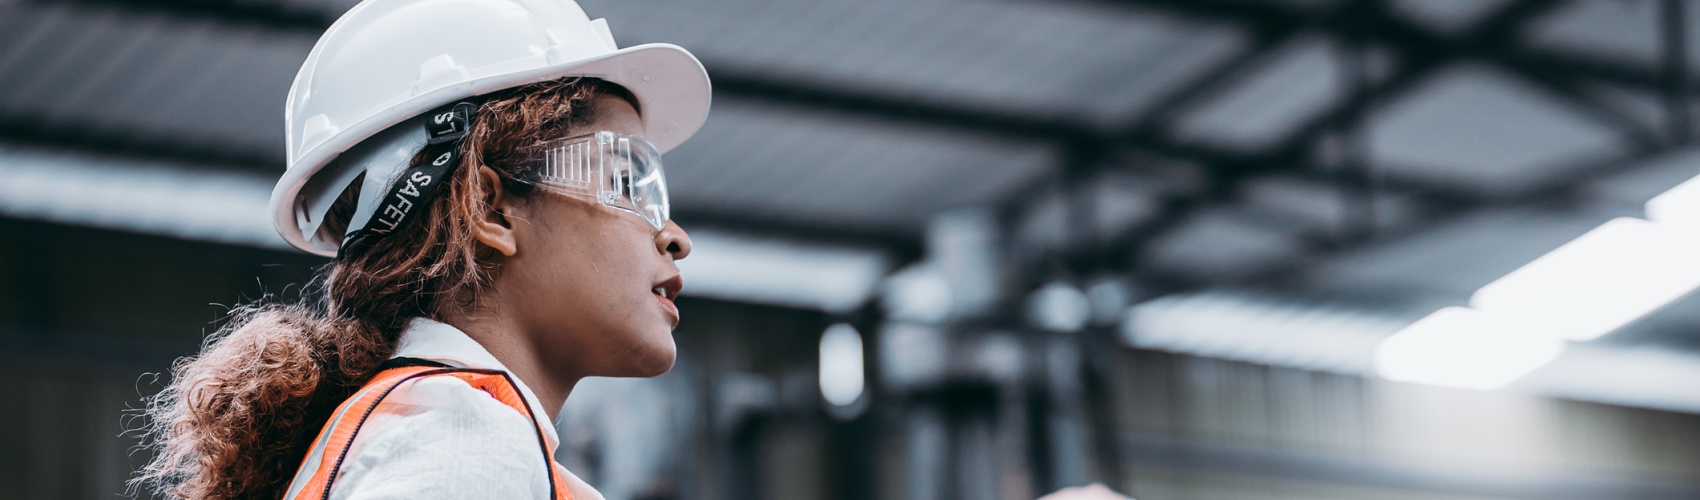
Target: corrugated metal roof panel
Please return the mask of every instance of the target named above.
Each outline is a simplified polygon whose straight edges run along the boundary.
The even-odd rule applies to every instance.
[[[1660,1],[1580,1],[1568,3],[1545,17],[1532,21],[1522,35],[1525,43],[1534,48],[1612,61],[1625,61],[1651,68],[1663,63],[1663,37]],[[1700,29],[1700,9],[1690,3],[1686,9],[1687,51],[1691,73],[1700,74],[1700,36],[1694,36]]]
[[[254,30],[200,18],[183,18],[111,7],[79,5],[17,7],[18,17],[34,20],[0,48],[0,111],[10,118],[75,127],[91,134],[110,134],[132,140],[158,139],[252,157],[267,156],[283,163],[282,106],[291,78],[314,40],[302,34],[272,30]]]
[[[1530,188],[1590,161],[1613,157],[1626,147],[1614,129],[1581,116],[1541,90],[1500,72],[1477,66],[1458,66],[1437,74],[1403,99],[1389,104],[1378,112],[1370,127],[1370,148],[1378,173],[1483,193],[1505,193]]]
[[[1173,134],[1182,138],[1244,150],[1261,150],[1274,146],[1293,132],[1300,123],[1321,113],[1340,98],[1343,78],[1336,47],[1329,40],[1318,38],[1301,38],[1280,49],[1279,56],[1245,81],[1176,121],[1171,128]]]
[[[824,224],[917,231],[931,212],[952,205],[996,202],[1050,167],[1051,151],[1039,145],[1005,143],[934,129],[902,126],[835,115],[813,114],[731,101],[718,106],[701,133],[668,156],[669,179],[681,211],[694,206],[724,214],[756,214]]]

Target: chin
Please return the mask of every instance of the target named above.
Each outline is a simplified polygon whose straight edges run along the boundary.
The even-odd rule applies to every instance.
[[[667,356],[664,360],[658,361],[646,367],[641,373],[635,376],[646,378],[659,376],[665,374],[670,371],[674,364],[676,358],[673,356]]]
[[[669,372],[676,362],[676,351],[670,343],[662,352],[647,353],[638,360],[634,360],[633,366],[635,373],[629,376],[646,378],[659,376]]]
[[[627,373],[621,376],[632,377],[654,377],[667,373],[674,366],[676,359],[676,345],[668,333],[653,342],[644,342],[634,348],[631,352],[632,356],[625,365]]]

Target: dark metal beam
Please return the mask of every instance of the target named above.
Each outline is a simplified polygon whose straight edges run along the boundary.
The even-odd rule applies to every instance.
[[[1098,0],[1102,3],[1140,7],[1195,20],[1275,30],[1304,23],[1316,13],[1313,9],[1289,6],[1279,2],[1250,2],[1235,0]],[[1628,62],[1565,54],[1533,52],[1513,52],[1518,64],[1576,76],[1580,78],[1651,90],[1663,88],[1666,82],[1663,74]],[[1533,18],[1565,2],[1539,2],[1526,4],[1521,12],[1506,12],[1504,19],[1519,23]],[[1413,40],[1400,40],[1391,37],[1386,40],[1395,50],[1420,52],[1446,48],[1448,44],[1439,46],[1405,45]],[[1488,47],[1477,44],[1464,47],[1465,51],[1477,53],[1503,52],[1510,46]],[[1491,20],[1478,22],[1475,31],[1491,30]],[[1700,87],[1690,82],[1688,92],[1700,91]],[[1336,23],[1330,26],[1331,31],[1343,28]],[[1424,39],[1436,38],[1428,34]]]
[[[1062,147],[1085,143],[1131,148],[1176,159],[1212,164],[1237,165],[1255,161],[1257,157],[1173,141],[1155,134],[1121,136],[1111,130],[1062,115],[1043,117],[1013,111],[945,102],[846,86],[841,83],[814,80],[798,75],[782,75],[745,69],[731,62],[710,60],[704,63],[713,70],[716,95],[735,99],[816,112],[825,111],[986,135],[1008,140],[1054,144]]]
[[[1301,247],[1300,255],[1270,265],[1258,272],[1228,280],[1177,273],[1146,267],[1141,268],[1137,277],[1152,295],[1164,295],[1195,292],[1218,287],[1260,289],[1303,290],[1302,282],[1323,265],[1361,251],[1406,243],[1432,231],[1463,220],[1472,215],[1494,209],[1518,209],[1536,211],[1565,210],[1585,202],[1583,188],[1591,182],[1613,175],[1631,175],[1638,169],[1660,167],[1659,157],[1672,151],[1663,148],[1631,151],[1619,157],[1593,162],[1568,169],[1568,173],[1549,180],[1541,185],[1507,196],[1486,196],[1458,190],[1443,198],[1425,198],[1420,208],[1423,217],[1381,233],[1376,239],[1340,242],[1331,231],[1323,230],[1295,236]],[[1402,194],[1402,189],[1395,184],[1387,191],[1391,194]],[[1133,255],[1136,264],[1141,256]]]
[[[1155,100],[1155,104],[1120,129],[1120,136],[1135,137],[1150,134],[1157,128],[1173,119],[1177,113],[1198,104],[1202,100],[1222,93],[1268,64],[1286,43],[1313,25],[1321,23],[1347,9],[1336,10],[1314,15],[1292,24],[1247,26],[1252,34],[1248,49],[1215,65],[1187,83],[1177,86],[1166,95]]]
[[[1339,57],[1342,68],[1340,72],[1340,86],[1347,96],[1340,106],[1353,112],[1340,114],[1331,134],[1318,139],[1333,138],[1322,143],[1332,145],[1334,183],[1339,190],[1346,215],[1334,239],[1343,242],[1365,241],[1374,237],[1379,223],[1375,198],[1380,189],[1378,173],[1374,167],[1370,153],[1366,115],[1376,104],[1379,96],[1371,89],[1377,70],[1375,56],[1368,41],[1370,26],[1361,25],[1358,29],[1347,32]],[[1370,0],[1371,7],[1380,7],[1380,3]]]
[[[1355,1],[1332,11],[1316,12],[1261,3],[1170,0],[1131,2],[1104,0],[1119,3],[1134,3],[1194,15],[1203,13],[1212,18],[1231,17],[1234,22],[1246,22],[1260,29],[1284,34],[1304,29],[1322,31],[1353,45],[1354,50],[1365,51],[1370,43],[1394,45],[1403,57],[1398,72],[1375,82],[1353,74],[1352,95],[1297,127],[1282,144],[1261,153],[1231,157],[1219,154],[1208,162],[1218,177],[1209,190],[1171,195],[1162,201],[1166,216],[1132,226],[1099,246],[1099,260],[1109,269],[1125,270],[1135,268],[1145,246],[1180,225],[1195,211],[1232,201],[1241,180],[1273,173],[1315,175],[1322,173],[1311,156],[1320,139],[1335,131],[1356,131],[1374,104],[1408,91],[1445,63],[1472,58],[1475,47],[1508,45],[1521,23],[1558,6],[1558,0],[1525,0],[1505,6],[1486,16],[1460,41],[1436,36],[1392,17],[1382,10],[1381,3],[1373,0]],[[1384,182],[1367,173],[1367,165],[1340,165],[1359,189],[1379,188]],[[1448,199],[1448,188],[1412,190],[1427,198]],[[1135,131],[1144,142],[1164,142],[1155,128]],[[1649,146],[1648,140],[1634,141],[1638,146]],[[1367,154],[1359,154],[1358,162],[1367,161]]]
[[[1442,38],[1373,9],[1366,9],[1349,24],[1329,27],[1337,32],[1362,35],[1362,42],[1368,44],[1390,44],[1402,56],[1398,71],[1385,79],[1358,90],[1377,96],[1377,102],[1388,102],[1409,91],[1447,63],[1477,59],[1484,52],[1506,44],[1515,34],[1521,22],[1558,4],[1557,0],[1523,0],[1512,4],[1487,17],[1460,41]],[[1325,112],[1318,114],[1295,129],[1284,143],[1268,152],[1268,157],[1281,163],[1300,163],[1310,151],[1316,140],[1341,121],[1366,114],[1367,100],[1343,99],[1340,104]]]
[[[866,116],[874,116],[923,125],[954,129],[1022,141],[1045,141],[1085,139],[1095,140],[1107,137],[1103,130],[1061,116],[1046,118],[977,106],[970,107],[910,96],[862,89],[852,89],[831,81],[813,81],[797,74],[779,78],[770,72],[745,69],[735,62],[710,60],[703,63],[712,71],[715,93],[741,100]]]
[[[118,7],[143,13],[155,13],[183,19],[199,19],[228,24],[238,24],[265,30],[296,32],[310,34],[316,37],[334,22],[343,12],[339,10],[326,8],[328,2],[315,2],[308,8],[294,2],[269,1],[213,0],[27,0],[38,5],[56,5],[77,4]]]
[[[1252,34],[1249,48],[1213,66],[1191,81],[1177,86],[1155,100],[1155,104],[1111,133],[1133,144],[1177,144],[1166,137],[1164,127],[1180,113],[1210,98],[1221,95],[1275,61],[1288,42],[1311,28],[1347,14],[1353,4],[1349,2],[1338,7],[1294,18],[1291,23],[1255,24],[1247,26]],[[1211,205],[1207,201],[1223,198],[1223,183],[1217,183],[1216,189],[1193,193],[1173,193],[1163,196],[1159,203],[1163,215],[1134,225],[1103,241],[1083,241],[1080,246],[1068,246],[1064,258],[1078,269],[1092,268],[1122,270],[1128,266],[1120,257],[1132,253],[1132,248],[1178,226],[1196,210]],[[1219,154],[1209,157],[1194,155],[1191,159],[1221,170],[1238,170],[1261,161],[1254,157],[1233,157]],[[1105,165],[1089,165],[1084,170],[1097,170]],[[1083,170],[1072,162],[1066,169]],[[1077,172],[1072,175],[1077,178],[1088,174]],[[1093,155],[1101,162],[1105,154]],[[1070,153],[1070,157],[1079,157],[1080,153]]]
[[[1314,12],[1272,4],[1218,0],[1104,0],[1115,3],[1132,3],[1172,13],[1225,22],[1245,23],[1269,30],[1316,29],[1347,40],[1361,33],[1367,43],[1386,45],[1402,57],[1398,73],[1363,90],[1381,97],[1383,102],[1405,93],[1447,63],[1478,60],[1504,68],[1551,92],[1561,104],[1620,130],[1625,140],[1643,148],[1661,143],[1644,123],[1598,101],[1578,88],[1579,78],[1567,62],[1526,56],[1514,48],[1515,37],[1522,23],[1563,5],[1561,0],[1525,0],[1513,3],[1485,17],[1468,35],[1457,39],[1439,36],[1375,8],[1376,2],[1362,2],[1345,14],[1317,18]],[[1287,134],[1289,138],[1280,145],[1244,161],[1228,163],[1262,169],[1290,169],[1307,164],[1307,157],[1316,141],[1344,118],[1365,113],[1361,102],[1350,99],[1306,121]],[[1642,85],[1659,80],[1648,75],[1640,75]]]
[[[1514,35],[1520,22],[1557,6],[1558,2],[1547,0],[1526,0],[1509,6],[1490,16],[1461,42],[1445,41],[1366,8],[1358,30],[1374,30],[1374,34],[1340,27],[1336,34],[1349,39],[1354,32],[1381,40],[1404,38],[1414,40],[1404,45],[1425,49],[1406,53],[1406,61],[1399,72],[1375,85],[1361,81],[1352,97],[1307,123],[1284,145],[1264,154],[1262,161],[1241,162],[1258,170],[1291,170],[1290,165],[1306,165],[1317,140],[1334,130],[1357,131],[1369,106],[1388,95],[1408,91],[1418,81],[1447,62],[1473,57],[1470,47],[1503,46]],[[1620,170],[1626,164],[1644,160],[1663,144],[1649,132],[1625,126],[1630,151],[1624,158],[1582,168],[1538,187],[1504,199],[1485,198],[1443,189],[1421,189],[1417,194],[1435,208],[1426,219],[1399,229],[1405,236],[1461,218],[1480,209],[1505,206],[1527,206],[1564,198],[1583,183]],[[1192,211],[1226,202],[1234,196],[1238,178],[1256,176],[1256,171],[1227,176],[1208,190],[1165,200],[1166,207],[1181,212],[1134,226],[1104,247],[1113,254],[1126,256],[1132,262],[1118,263],[1137,270],[1143,249],[1170,229],[1181,226]],[[1309,243],[1309,255],[1300,259],[1304,264],[1280,266],[1237,283],[1254,285],[1276,283],[1304,274],[1312,263],[1370,245],[1371,239],[1363,238],[1341,241],[1334,233],[1307,235],[1301,239]],[[1216,284],[1155,272],[1146,277],[1182,289],[1193,289]],[[1368,165],[1354,164],[1340,166],[1361,178],[1350,179],[1361,189],[1379,189],[1383,183],[1364,170]],[[1546,79],[1548,90],[1573,91],[1572,83],[1556,76],[1537,74],[1542,69],[1523,67],[1524,74]],[[1584,107],[1597,105],[1580,98],[1575,98]],[[1350,142],[1357,133],[1347,133],[1340,138]],[[1368,161],[1361,151],[1357,156],[1354,162]],[[1359,145],[1341,144],[1343,151]],[[1365,196],[1373,202],[1374,192]]]
[[[1372,33],[1386,35],[1379,40],[1395,42],[1397,47],[1406,50],[1422,47],[1432,49],[1440,61],[1480,60],[1493,64],[1542,88],[1558,98],[1556,102],[1588,117],[1618,129],[1626,141],[1642,146],[1657,146],[1663,142],[1648,125],[1581,90],[1580,85],[1585,79],[1572,68],[1545,65],[1524,57],[1516,42],[1521,26],[1565,4],[1559,0],[1525,0],[1513,4],[1489,17],[1473,35],[1458,39],[1451,39],[1439,36],[1393,16],[1380,16]]]
[[[1669,137],[1672,144],[1679,145],[1689,142],[1691,135],[1689,102],[1687,93],[1684,89],[1688,88],[1687,32],[1686,0],[1665,0],[1661,6],[1661,30],[1664,61],[1664,70],[1667,83],[1665,92],[1667,113],[1669,113]]]
[[[1402,226],[1378,239],[1350,244],[1333,244],[1329,234],[1312,234],[1299,236],[1300,243],[1307,243],[1305,254],[1290,261],[1276,264],[1261,272],[1235,280],[1231,283],[1213,283],[1177,276],[1164,276],[1165,280],[1176,286],[1175,291],[1192,291],[1215,285],[1230,285],[1254,288],[1293,285],[1295,281],[1304,279],[1323,264],[1368,248],[1392,246],[1414,239],[1430,231],[1463,220],[1472,215],[1491,209],[1526,209],[1539,210],[1565,207],[1578,200],[1582,186],[1607,176],[1629,174],[1638,169],[1655,167],[1659,156],[1669,151],[1664,149],[1635,150],[1623,156],[1578,167],[1537,187],[1510,196],[1492,197],[1454,196],[1450,202],[1426,206],[1425,217]]]

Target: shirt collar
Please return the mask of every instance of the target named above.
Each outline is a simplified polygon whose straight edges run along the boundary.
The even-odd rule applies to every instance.
[[[462,368],[494,369],[512,373],[484,347],[465,333],[454,326],[426,318],[413,318],[401,334],[396,353],[393,357],[406,357],[432,360]],[[534,414],[540,420],[548,418],[549,413],[543,409],[536,394],[517,376],[511,376],[512,380]],[[551,442],[560,442],[554,424],[542,425]]]

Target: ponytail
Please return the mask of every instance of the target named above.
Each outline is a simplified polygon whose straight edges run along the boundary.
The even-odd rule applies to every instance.
[[[360,328],[352,324],[337,325],[322,313],[297,305],[266,305],[238,312],[227,327],[210,336],[199,356],[182,358],[173,367],[174,380],[164,390],[148,399],[146,411],[152,422],[147,437],[166,444],[133,482],[164,486],[159,492],[174,498],[282,497],[275,485],[293,473],[288,460],[255,460],[251,457],[303,457],[319,424],[315,422],[347,396],[351,380],[321,354],[331,338],[346,337],[379,340],[361,343],[364,350],[393,351],[394,343],[381,341],[381,335],[336,335],[338,328]]]

